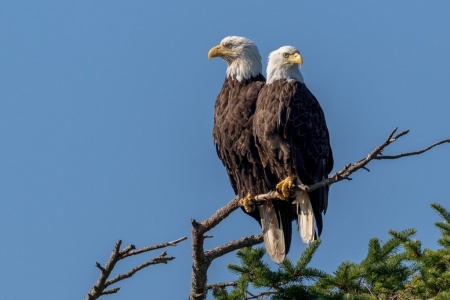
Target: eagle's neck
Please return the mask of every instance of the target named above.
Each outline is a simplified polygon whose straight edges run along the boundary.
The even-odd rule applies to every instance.
[[[295,80],[304,83],[303,77],[297,65],[291,65],[287,66],[285,65],[281,67],[277,65],[271,64],[270,65],[270,60],[267,69],[267,77],[266,84],[270,84],[277,80],[284,79],[289,80],[287,81]]]
[[[234,78],[240,82],[245,79],[250,79],[251,77],[255,77],[262,74],[262,67],[261,58],[258,53],[249,53],[248,55],[234,59],[233,61],[228,61],[228,66],[226,74],[228,78]]]

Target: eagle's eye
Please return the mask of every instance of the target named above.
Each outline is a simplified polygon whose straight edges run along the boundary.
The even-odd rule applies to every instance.
[[[284,58],[288,58],[289,57],[289,53],[283,53]]]
[[[230,43],[228,44],[226,44],[225,47],[229,49],[232,49],[233,47],[234,46]]]

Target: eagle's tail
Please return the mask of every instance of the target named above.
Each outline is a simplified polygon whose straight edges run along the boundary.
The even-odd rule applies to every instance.
[[[283,262],[290,248],[292,232],[292,218],[290,212],[291,211],[288,201],[266,201],[258,207],[261,219],[261,228],[262,226],[264,240],[267,252],[270,257],[274,262],[279,263]]]
[[[314,214],[310,199],[307,193],[303,191],[296,191],[295,199],[292,203],[296,205],[296,210],[298,217],[298,223],[301,239],[302,237],[303,242],[307,243],[311,242],[315,239],[314,218]]]

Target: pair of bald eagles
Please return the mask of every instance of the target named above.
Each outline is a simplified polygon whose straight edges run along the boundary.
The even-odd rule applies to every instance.
[[[327,210],[328,194],[328,187],[321,188],[308,193],[293,189],[292,186],[301,183],[309,185],[321,181],[327,177],[333,167],[333,158],[324,114],[317,100],[304,83],[299,67],[302,63],[302,58],[298,50],[291,46],[284,46],[269,54],[266,80],[262,74],[261,56],[255,44],[246,38],[234,36],[225,38],[208,52],[208,58],[221,57],[228,63],[226,78],[215,104],[213,136],[218,155],[227,170],[232,187],[240,199],[240,203],[244,211],[258,221],[262,229],[267,252],[273,261],[281,264],[290,248],[292,232],[292,221],[297,218],[301,239],[308,244],[320,235],[323,227],[322,214]],[[267,193],[275,189],[277,194],[277,200],[257,202],[252,201],[256,195]]]

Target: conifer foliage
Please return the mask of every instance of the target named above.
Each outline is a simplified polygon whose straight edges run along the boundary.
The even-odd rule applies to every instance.
[[[436,250],[428,249],[422,249],[421,241],[413,239],[416,229],[408,229],[401,231],[389,230],[390,238],[384,243],[375,237],[369,241],[367,256],[359,263],[343,261],[331,275],[309,266],[314,254],[320,245],[320,241],[316,241],[308,245],[296,263],[287,259],[275,270],[271,270],[269,266],[263,259],[265,252],[264,248],[243,248],[236,253],[241,262],[239,266],[231,263],[228,267],[230,271],[238,275],[238,279],[233,283],[233,287],[220,286],[213,289],[214,298],[220,300],[249,299],[346,299],[350,300],[383,299],[397,300],[402,299],[434,299],[439,300],[450,299],[450,212],[440,205],[433,202],[432,207],[440,216],[443,220],[434,224],[441,230],[441,236],[438,241],[440,248]]]

